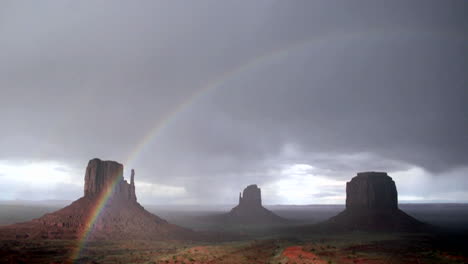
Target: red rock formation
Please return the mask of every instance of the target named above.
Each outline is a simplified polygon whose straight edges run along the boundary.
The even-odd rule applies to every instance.
[[[84,196],[62,209],[25,223],[21,223],[0,228],[0,237],[7,239],[29,238],[34,239],[76,239],[89,230],[89,239],[191,239],[195,237],[194,231],[171,224],[146,210],[136,201],[134,177],[136,173],[132,170],[130,185],[123,179],[123,165],[113,161],[102,161],[97,158],[89,161],[85,176]],[[112,187],[110,197],[103,204],[103,192],[107,192]]]
[[[123,165],[114,161],[102,161],[99,159],[93,159],[89,161],[86,171],[85,177],[84,196],[87,197],[93,197],[98,196],[110,188],[113,188],[113,193],[112,198],[125,200],[136,201],[136,198],[134,182],[134,171],[132,168],[130,185],[123,177]]]
[[[135,184],[134,180],[135,172],[133,168],[131,171],[131,179],[129,189],[129,200],[132,200],[136,201],[137,200],[136,195],[135,188]]]
[[[336,228],[360,230],[383,230],[406,231],[418,230],[425,225],[397,208],[398,206],[397,189],[394,181],[384,172],[363,172],[356,175],[346,186],[346,209],[336,216],[324,223]]]
[[[243,190],[243,195],[239,194],[239,204],[230,211],[227,215],[226,219],[229,223],[240,224],[264,224],[283,223],[287,221],[272,212],[268,210],[262,206],[261,197],[261,189],[256,186],[258,185],[250,185]]]
[[[349,182],[346,184],[346,208],[354,210],[364,209],[379,210],[394,210],[398,209],[398,201],[395,183],[385,172],[361,172]]]
[[[262,207],[261,196],[261,189],[256,186],[258,185],[250,185],[243,190],[243,195],[241,196],[240,194],[239,199],[239,207],[254,207],[254,208],[258,207]]]

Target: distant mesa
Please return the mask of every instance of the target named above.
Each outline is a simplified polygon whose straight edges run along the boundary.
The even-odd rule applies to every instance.
[[[346,209],[341,213],[325,222],[325,224],[338,228],[357,230],[370,230],[415,231],[426,225],[421,222],[401,211],[398,207],[398,197],[395,182],[388,176],[386,172],[359,172],[346,186]]]
[[[84,196],[66,207],[55,212],[47,214],[41,217],[28,222],[16,224],[0,228],[0,237],[5,238],[17,239],[21,238],[34,239],[77,239],[86,234],[89,239],[154,239],[158,240],[169,239],[191,239],[195,232],[169,223],[157,216],[146,211],[137,201],[134,178],[135,174],[134,170],[131,171],[130,184],[123,178],[123,165],[114,161],[103,161],[97,158],[89,161],[85,175]]]
[[[242,194],[243,195],[239,194],[239,204],[230,211],[226,216],[227,221],[231,223],[246,224],[266,224],[283,223],[287,221],[287,220],[279,216],[268,210],[262,206],[261,193],[261,189],[255,185],[250,185],[245,188]]]

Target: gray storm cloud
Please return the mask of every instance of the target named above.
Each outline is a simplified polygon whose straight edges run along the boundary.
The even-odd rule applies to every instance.
[[[118,160],[136,169],[148,202],[173,202],[175,198],[182,202],[235,201],[237,192],[250,182],[265,185],[271,196],[264,199],[273,203],[289,201],[278,189],[277,183],[289,179],[292,187],[301,176],[311,185],[315,176],[343,182],[360,170],[385,170],[401,176],[403,194],[438,199],[445,196],[457,200],[468,199],[459,186],[467,186],[468,128],[467,110],[468,94],[468,26],[467,3],[463,1],[295,1],[257,1],[246,3],[203,1],[183,4],[171,1],[116,2],[68,1],[5,1],[0,4],[0,78],[1,160],[12,165],[20,161],[56,161],[70,166],[74,179],[81,180],[86,161],[94,157]],[[439,184],[439,190],[425,180],[423,186],[409,180],[411,173],[458,184]],[[315,169],[295,178],[284,169],[296,164],[308,164]],[[323,181],[324,194],[341,193],[345,188],[333,184],[329,189]],[[19,184],[11,185],[18,189],[9,199],[25,192]],[[171,193],[175,195],[159,198],[158,192]],[[310,198],[327,196],[314,192]]]

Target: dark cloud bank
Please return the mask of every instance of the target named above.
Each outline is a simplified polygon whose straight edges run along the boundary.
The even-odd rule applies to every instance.
[[[468,171],[468,4],[464,1],[268,1],[241,2],[197,1],[184,4],[170,1],[115,2],[67,1],[7,1],[0,4],[0,80],[1,160],[9,162],[26,161],[58,161],[78,171],[74,177],[80,180],[88,159],[97,157],[125,162],[155,125],[162,124],[156,135],[127,165],[136,168],[138,180],[165,185],[168,193],[182,190],[178,202],[234,202],[238,191],[248,183],[267,185],[290,177],[284,170],[296,164],[311,165],[304,177],[322,176],[339,181],[347,180],[359,170],[384,170],[410,177],[415,170],[431,180],[399,188],[408,196],[442,197],[446,194],[456,200],[467,199]],[[345,187],[335,187],[320,194],[311,194],[311,198],[336,194]],[[273,187],[270,202],[282,203],[287,198],[276,195]],[[175,200],[156,196],[152,201],[149,195],[146,201],[155,203]],[[440,188],[424,184],[434,181]],[[216,82],[213,89],[204,89]]]

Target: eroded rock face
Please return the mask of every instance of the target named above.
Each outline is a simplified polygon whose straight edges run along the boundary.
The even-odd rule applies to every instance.
[[[11,225],[0,228],[0,237],[11,239],[80,239],[80,235],[90,230],[88,235],[89,239],[149,239],[154,240],[186,238],[190,239],[198,237],[193,231],[171,224],[146,210],[136,201],[135,184],[135,171],[132,169],[130,183],[124,180],[123,173],[123,165],[114,161],[103,161],[99,159],[91,159],[87,165],[85,176],[84,196],[74,202],[68,206],[59,210],[28,222]]]
[[[136,201],[136,196],[134,182],[134,177],[135,173],[132,168],[131,181],[129,185],[126,180],[125,182],[123,175],[123,165],[114,161],[103,161],[96,158],[89,161],[86,171],[85,176],[84,197],[90,197],[99,196],[104,192],[113,191],[112,199],[120,199]]]
[[[258,186],[254,184],[255,185],[250,185],[244,189],[243,194],[243,195],[239,197],[239,206],[244,207],[242,206],[253,207],[260,207],[262,206],[261,197],[261,190]]]
[[[372,210],[396,210],[398,207],[398,201],[395,183],[385,172],[361,172],[349,182],[346,185],[346,209],[357,210],[365,209]]]
[[[261,193],[261,189],[257,185],[253,184],[246,187],[243,191],[243,193],[239,195],[239,204],[230,211],[227,215],[226,220],[231,223],[238,224],[262,224],[283,223],[287,221],[272,212],[268,210],[262,206]]]
[[[362,172],[357,174],[346,186],[346,209],[342,212],[324,223],[326,226],[338,229],[392,231],[418,231],[426,228],[426,225],[417,220],[398,209],[398,204],[397,191],[395,183],[385,172]]]

